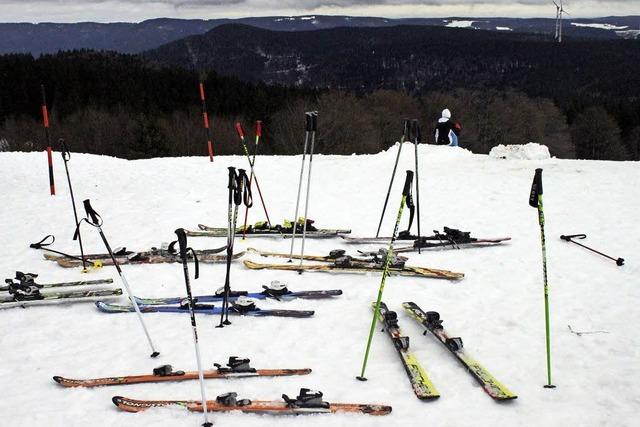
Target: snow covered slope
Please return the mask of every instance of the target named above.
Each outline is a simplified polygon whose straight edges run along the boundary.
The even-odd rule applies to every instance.
[[[380,274],[362,276],[246,270],[239,261],[232,266],[232,288],[253,291],[277,278],[294,290],[343,288],[344,295],[333,301],[258,302],[262,308],[316,309],[314,319],[234,318],[232,327],[214,329],[217,319],[201,315],[198,320],[203,360],[207,367],[234,355],[250,357],[257,368],[313,368],[310,376],[271,379],[207,380],[206,388],[209,399],[230,390],[251,399],[278,399],[282,393],[295,394],[301,386],[322,390],[327,401],[391,404],[394,412],[386,417],[343,415],[274,418],[241,414],[214,414],[213,419],[220,426],[515,426],[633,426],[640,407],[640,310],[638,200],[640,169],[637,163],[558,160],[501,160],[446,147],[420,146],[420,195],[423,233],[446,226],[472,231],[476,237],[512,236],[512,244],[499,247],[410,254],[409,264],[437,267],[467,273],[461,282],[389,277],[383,300],[398,313],[401,328],[411,337],[411,345],[442,397],[428,403],[415,399],[394,348],[385,333],[375,335],[365,384],[354,379],[360,368],[372,313],[368,304],[376,298]],[[185,370],[195,369],[189,319],[183,314],[147,314],[145,318],[162,355],[153,361],[134,314],[102,314],[90,304],[0,310],[0,370],[2,426],[198,426],[203,417],[177,409],[158,409],[136,415],[119,412],[109,400],[116,394],[141,399],[199,398],[198,382],[148,384],[90,389],[64,389],[50,380],[53,375],[81,378],[146,373],[163,363]],[[132,161],[74,153],[69,164],[78,203],[87,197],[104,219],[103,227],[112,245],[141,250],[173,239],[176,227],[195,228],[198,223],[225,226],[227,166],[246,167],[245,157],[218,157],[212,165],[207,158],[172,158]],[[50,233],[57,236],[56,249],[77,253],[72,237],[74,226],[61,158],[55,155],[58,196],[49,196],[45,153],[0,153],[0,270],[8,279],[17,270],[38,273],[40,283],[117,276],[111,267],[87,274],[59,268],[27,245]],[[397,148],[372,156],[315,156],[309,211],[319,227],[352,227],[353,235],[370,236],[375,232]],[[503,405],[491,400],[451,355],[400,309],[402,301],[414,301],[424,309],[439,311],[450,334],[463,337],[466,349],[519,397]],[[293,216],[300,156],[258,156],[256,169],[272,220]],[[539,232],[536,210],[527,205],[534,168],[543,167],[551,312],[553,381],[558,387],[552,391],[545,388],[545,347]],[[184,295],[184,284],[180,265],[123,266],[135,294],[143,297]],[[406,146],[382,231],[388,235],[392,229],[405,169],[413,166],[412,146]],[[192,283],[196,294],[209,293],[224,283],[224,265],[202,265],[200,279]],[[586,243],[627,261],[623,267],[559,239],[560,234],[587,233]],[[236,251],[248,246],[285,252],[290,241],[270,239],[237,240]],[[339,240],[308,241],[307,253],[324,254],[337,247],[356,251]],[[82,235],[87,252],[103,251],[97,232],[86,226]],[[194,248],[222,246],[226,239],[190,238]],[[250,213],[250,222],[264,219],[258,204]],[[578,336],[569,331],[568,324],[575,330],[609,332]]]

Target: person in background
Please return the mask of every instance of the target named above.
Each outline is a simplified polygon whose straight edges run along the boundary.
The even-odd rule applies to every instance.
[[[434,136],[435,144],[440,145],[458,146],[458,138],[461,130],[461,126],[458,122],[454,123],[451,119],[451,113],[449,109],[444,109],[442,112],[442,116],[439,120],[434,130]]]

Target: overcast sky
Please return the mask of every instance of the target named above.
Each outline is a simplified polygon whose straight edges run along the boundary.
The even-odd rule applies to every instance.
[[[208,18],[283,15],[319,14],[400,17],[489,16],[530,17],[553,17],[556,10],[550,0],[344,0],[85,0],[0,0],[0,22],[75,22],[84,21],[107,22],[120,21],[135,22],[158,17],[189,18]],[[640,14],[640,0],[568,0],[566,8],[573,17],[585,17]]]

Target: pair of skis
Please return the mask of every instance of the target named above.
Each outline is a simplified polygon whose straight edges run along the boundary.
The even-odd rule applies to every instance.
[[[261,229],[252,227],[247,229],[237,228],[236,233],[241,234],[245,237],[268,237],[291,238],[292,229],[287,229],[278,225],[277,227]],[[227,228],[217,227],[210,227],[202,224],[198,224],[199,230],[195,231],[191,230],[185,230],[187,235],[193,237],[225,237],[227,232]],[[314,238],[332,238],[342,236],[351,233],[351,229],[318,229],[314,230],[307,230],[307,237]]]
[[[458,337],[453,338],[448,335],[442,326],[442,321],[436,312],[425,312],[413,302],[406,302],[402,304],[409,315],[421,324],[427,332],[431,334],[437,339],[464,365],[472,376],[478,381],[487,394],[497,401],[508,400],[517,398],[517,396],[501,383],[478,362],[466,353],[463,347],[462,339]],[[438,398],[440,395],[424,370],[409,348],[409,337],[403,335],[398,325],[397,314],[387,308],[386,304],[381,303],[378,315],[380,320],[398,352],[414,392],[419,399],[428,400]]]

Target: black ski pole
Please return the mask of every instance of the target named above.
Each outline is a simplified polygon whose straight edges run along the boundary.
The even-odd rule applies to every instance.
[[[395,176],[401,152],[403,144],[408,138],[409,132],[409,120],[404,118],[403,123],[403,132],[402,136],[400,140],[399,146],[393,169],[389,186],[385,199],[379,223],[376,234],[376,238],[379,237],[379,233],[387,206],[390,194]]]
[[[421,240],[421,234],[420,211],[419,184],[418,163],[418,145],[421,141],[421,134],[419,125],[417,120],[413,119],[411,125],[412,123],[412,133],[414,145],[415,159],[415,178],[416,200],[417,229],[418,242],[422,241]],[[420,255],[421,251],[420,245],[418,245],[418,252]]]
[[[200,387],[204,417],[203,427],[209,427],[213,424],[208,420],[208,416],[204,383],[204,377],[199,347],[196,320],[194,312],[194,300],[192,294],[188,268],[187,253],[190,252],[194,258],[195,272],[194,280],[199,278],[199,267],[196,252],[191,248],[187,246],[187,237],[184,229],[180,228],[174,231],[177,235],[180,257],[182,262],[190,316],[197,364]]]
[[[86,264],[87,262],[85,258],[84,253],[79,223],[73,190],[72,186],[68,167],[68,163],[70,159],[70,152],[68,148],[65,143],[64,139],[60,138],[58,142],[61,146],[61,153],[64,163],[65,170],[69,187],[71,201],[74,215],[74,219],[77,232],[74,237],[77,237],[79,243],[80,255],[82,262],[82,271],[86,273],[88,270]]]
[[[529,206],[537,208],[541,237],[543,272],[545,315],[546,349],[547,375],[547,384],[543,387],[548,388],[556,388],[551,382],[551,355],[550,332],[549,308],[548,287],[547,274],[546,249],[544,227],[545,222],[544,218],[543,203],[542,169],[538,168],[535,172],[529,199]]]
[[[97,229],[106,249],[109,254],[128,295],[129,299],[133,306],[148,342],[152,350],[151,358],[156,358],[160,353],[156,349],[154,345],[141,313],[140,309],[128,283],[101,227],[103,222],[100,216],[92,207],[88,198],[83,202],[87,217],[81,221],[85,221]],[[77,233],[79,230],[80,226],[78,226]]]
[[[573,243],[586,249],[616,262],[616,265],[620,266],[624,265],[624,258],[617,258],[617,259],[596,250],[580,243],[572,239],[584,239],[587,237],[586,234],[576,234],[574,235],[561,235],[560,238],[565,241]]]

